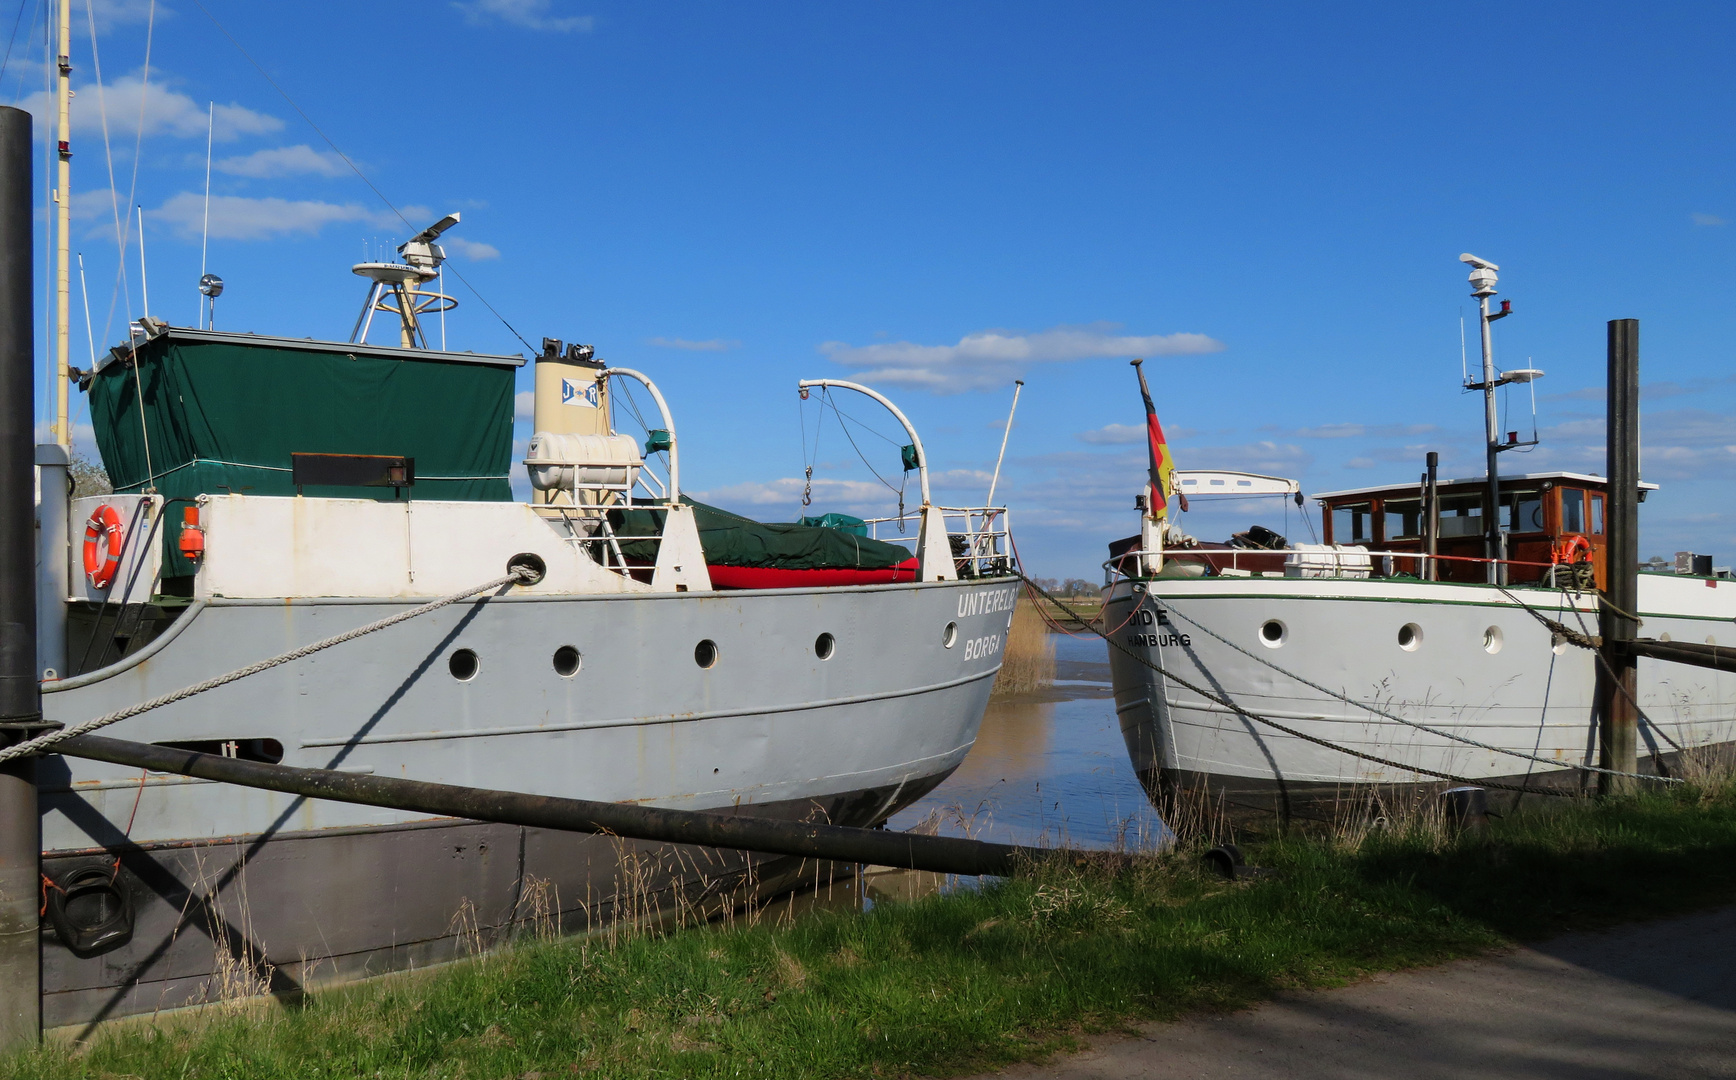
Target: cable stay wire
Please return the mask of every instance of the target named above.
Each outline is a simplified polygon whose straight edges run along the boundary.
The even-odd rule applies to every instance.
[[[849,430],[849,426],[845,422],[846,416],[836,405],[829,392],[829,388],[822,388],[822,405],[830,405],[839,418],[839,425],[853,448],[865,465],[876,478],[891,491],[899,493],[902,501],[903,485],[894,486],[881,475],[855,441]]]
[[[131,230],[131,205],[130,201],[126,222],[123,226],[119,204],[112,149],[112,144],[106,109],[105,85],[102,74],[93,7],[87,0],[86,10],[97,96],[100,126],[103,138],[104,153],[110,191],[117,250],[117,267],[116,282],[106,318],[103,336],[108,341],[115,307],[125,297],[127,320],[131,326],[130,285],[128,278],[126,253]]]
[[[9,64],[10,59],[20,26],[22,22],[27,0],[20,0],[17,13],[4,56],[0,61],[0,79],[3,79],[6,68]]]
[[[265,69],[241,44],[200,0],[191,0],[194,4],[260,75],[331,149],[388,209],[414,233],[419,230],[386,195]],[[452,267],[452,272],[488,311],[496,317],[534,356],[538,351],[488,300],[458,269]]]

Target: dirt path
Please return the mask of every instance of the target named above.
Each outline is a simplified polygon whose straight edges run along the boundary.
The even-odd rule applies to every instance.
[[[995,1075],[1026,1080],[1167,1080],[1196,1077],[1429,1079],[1470,1077],[1599,1080],[1621,1077],[1672,1078],[1736,1077],[1736,907],[1600,933],[1576,934],[1504,955],[1376,979],[1340,990],[1290,995],[1242,1013],[1148,1026],[1138,1038],[1103,1039],[1087,1051],[1040,1066],[1020,1066]]]

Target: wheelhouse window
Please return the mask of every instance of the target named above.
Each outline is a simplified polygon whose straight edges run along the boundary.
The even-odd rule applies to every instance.
[[[1367,544],[1373,541],[1373,526],[1372,503],[1334,505],[1332,512],[1333,542],[1340,544]]]
[[[1590,493],[1590,532],[1595,535],[1602,535],[1604,531],[1604,495],[1600,493]]]
[[[1560,532],[1564,534],[1585,533],[1585,493],[1582,489],[1562,488],[1560,492]]]
[[[1445,496],[1441,498],[1440,536],[1444,538],[1465,537],[1479,537],[1485,533],[1482,521],[1483,499],[1480,493],[1467,495]]]
[[[1512,533],[1541,533],[1545,531],[1543,496],[1540,490],[1509,492],[1503,494],[1503,507],[1502,530]]]
[[[1383,505],[1385,535],[1388,540],[1408,540],[1421,538],[1423,528],[1421,498],[1407,499],[1385,499]]]

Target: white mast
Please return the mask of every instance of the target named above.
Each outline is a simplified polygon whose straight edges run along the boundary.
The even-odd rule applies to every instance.
[[[70,450],[69,393],[70,204],[71,198],[70,104],[72,93],[70,84],[71,0],[61,0],[58,4],[58,76],[57,97],[58,111],[56,213],[57,264],[56,269],[56,320],[54,328],[55,364],[55,411],[51,432],[54,442]]]

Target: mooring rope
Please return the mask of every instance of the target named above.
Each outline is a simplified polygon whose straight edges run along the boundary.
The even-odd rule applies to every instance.
[[[1677,779],[1649,774],[1633,773],[1547,758],[1482,742],[1465,736],[1407,719],[1341,693],[1292,672],[1264,657],[1259,656],[1179,611],[1173,605],[1164,609],[1168,614],[1179,618],[1233,649],[1295,681],[1338,700],[1369,712],[1384,719],[1449,740],[1492,752],[1511,756],[1552,767],[1565,767],[1584,772],[1628,778],[1635,778],[1668,782],[1681,782]]]
[[[0,763],[43,751],[61,741],[88,733],[149,711],[169,705],[378,631],[505,585],[535,579],[536,571],[521,566],[498,578],[408,610],[158,697],[147,700],[57,731],[52,731],[0,750]]]
[[[1227,697],[1221,696],[1176,675],[1091,627],[1100,636],[1111,646],[1138,663],[1204,698],[1237,714],[1299,739],[1355,758],[1425,776],[1429,776],[1455,783],[1523,794],[1534,794],[1561,797],[1576,797],[1574,792],[1511,784],[1458,775],[1386,759],[1334,743],[1298,730],[1246,709]],[[1037,585],[1020,570],[1014,570],[1027,587],[1047,600],[1080,624],[1090,627],[1090,622]]]

